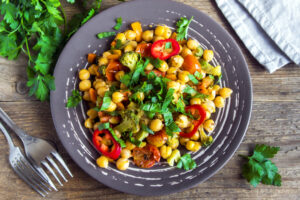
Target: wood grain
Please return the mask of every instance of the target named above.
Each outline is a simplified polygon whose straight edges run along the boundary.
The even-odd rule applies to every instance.
[[[49,104],[36,101],[35,99],[16,92],[16,84],[20,81],[26,81],[26,68],[27,62],[26,57],[22,56],[16,61],[9,61],[0,57],[0,105],[20,127],[32,135],[52,139],[58,144],[58,148],[63,157],[67,162],[74,174],[74,178],[70,179],[64,186],[59,188],[60,192],[53,192],[46,198],[55,200],[70,199],[114,199],[124,199],[128,200],[137,199],[153,200],[158,199],[291,199],[300,199],[300,88],[300,67],[291,64],[271,74],[264,70],[249,53],[217,8],[214,2],[207,0],[176,0],[192,6],[208,14],[226,29],[234,38],[240,46],[248,64],[252,79],[254,95],[253,110],[250,124],[245,139],[235,155],[218,173],[204,183],[186,191],[162,197],[139,197],[122,193],[109,188],[91,178],[80,169],[71,159],[65,151],[58,140],[52,121]],[[283,180],[281,187],[260,185],[256,188],[251,187],[241,176],[241,166],[243,161],[237,154],[247,154],[256,143],[262,143],[280,146],[281,150],[273,160],[277,165]],[[15,175],[8,163],[8,146],[4,137],[0,133],[0,151],[2,155],[0,159],[0,199],[6,200],[19,199],[42,199]],[[79,6],[63,3],[68,17],[75,13],[80,12]],[[115,0],[104,0],[102,9],[121,3]],[[19,144],[18,140],[14,137],[15,142]]]

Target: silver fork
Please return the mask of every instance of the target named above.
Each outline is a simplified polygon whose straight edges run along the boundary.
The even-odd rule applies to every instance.
[[[25,152],[27,157],[34,167],[47,181],[50,186],[56,191],[58,190],[45,171],[42,167],[45,167],[54,177],[61,186],[63,185],[62,183],[50,165],[52,165],[65,182],[67,182],[66,178],[56,163],[53,158],[55,158],[71,177],[73,176],[69,169],[64,161],[53,146],[52,146],[50,142],[46,141],[46,140],[31,136],[27,134],[14,123],[4,111],[0,107],[0,117],[18,136],[21,140],[24,146]]]
[[[9,152],[10,150],[9,157],[9,162],[14,171],[18,174],[18,176],[24,180],[29,186],[45,198],[45,194],[48,194],[47,190],[51,191],[51,188],[46,185],[47,183],[45,179],[41,176],[39,174],[32,166],[24,156],[18,147],[15,146],[9,134],[2,124],[1,122],[0,124],[0,128],[3,133],[5,136],[9,145]]]

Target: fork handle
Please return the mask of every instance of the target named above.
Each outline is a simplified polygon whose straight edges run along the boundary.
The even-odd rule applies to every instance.
[[[13,142],[11,137],[6,129],[2,124],[0,121],[0,128],[3,134],[4,134],[9,145],[10,150],[12,150],[15,146]]]
[[[4,112],[2,108],[0,106],[0,118],[4,121],[6,125],[14,131],[19,137],[23,142],[28,136],[28,135],[13,122],[8,115]]]

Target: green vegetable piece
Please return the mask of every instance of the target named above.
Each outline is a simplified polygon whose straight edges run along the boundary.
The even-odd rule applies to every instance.
[[[204,51],[203,50],[201,46],[199,46],[195,49],[194,54],[196,57],[201,57],[202,56]]]
[[[203,147],[206,147],[212,144],[213,140],[212,136],[205,135],[207,134],[205,133],[203,128],[201,128],[200,131],[200,140]]]
[[[114,27],[115,30],[119,30],[121,28],[122,24],[122,17],[120,17],[116,19],[116,23],[117,23]]]
[[[108,123],[101,123],[98,127],[99,132],[101,130],[110,128],[110,123],[106,122]]]
[[[98,33],[97,36],[100,40],[101,39],[106,38],[111,36],[115,36],[117,34],[114,32],[100,32],[102,33]]]
[[[280,147],[273,147],[262,144],[260,145],[256,144],[254,151],[252,156],[247,156],[239,155],[248,160],[248,162],[242,166],[242,174],[245,179],[252,185],[256,187],[260,182],[264,184],[269,185],[281,186],[281,176],[278,172],[278,169],[275,164],[271,162],[268,158],[273,158],[275,154],[279,151]]]
[[[181,154],[180,156],[180,151],[178,149],[174,149],[176,150],[172,151],[171,155],[167,158],[167,162],[169,165],[170,166],[174,166],[175,162],[178,162],[180,158]]]
[[[198,71],[197,70],[194,74],[195,77],[199,79],[202,79],[203,78],[202,74]]]
[[[193,15],[189,21],[187,18],[183,17],[181,17],[179,21],[176,23],[177,29],[177,33],[176,40],[179,41],[184,40],[182,39],[187,39],[187,36],[188,28],[193,18]]]
[[[129,109],[121,112],[120,111],[121,118],[122,116],[122,121],[119,125],[114,128],[122,133],[127,132],[137,133],[140,129],[139,128],[139,122],[144,113],[140,109],[136,108],[127,108]]]
[[[66,106],[67,108],[74,107],[75,107],[81,102],[82,98],[82,97],[79,91],[78,90],[74,90],[73,89],[72,94],[68,99]]]
[[[106,91],[103,99],[103,103],[100,110],[103,111],[107,110],[108,109],[110,105],[112,100],[110,96],[111,94],[110,90],[109,92],[108,90],[107,93]]]
[[[197,85],[199,83],[195,76],[191,74],[188,74],[188,76],[191,82],[192,82]]]
[[[138,132],[136,136],[136,139],[140,141],[143,141],[147,136],[148,138],[149,133],[147,131],[143,130],[142,130]]]
[[[169,49],[172,48],[172,43],[171,42],[167,42],[165,45],[165,49]]]
[[[177,168],[181,168],[183,167],[186,171],[196,168],[196,166],[197,166],[195,161],[192,159],[190,154],[186,154],[181,157],[180,158],[180,159],[177,164]]]
[[[138,62],[140,57],[138,53],[134,52],[128,52],[124,53],[120,59],[121,64],[129,68],[131,70],[129,71],[134,71]]]

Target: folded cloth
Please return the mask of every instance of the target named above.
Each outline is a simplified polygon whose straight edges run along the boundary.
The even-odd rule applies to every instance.
[[[299,65],[300,63],[300,15],[300,1],[286,0],[215,0],[218,6],[237,34],[251,53],[258,61],[261,64],[271,73],[289,63],[293,62]]]

